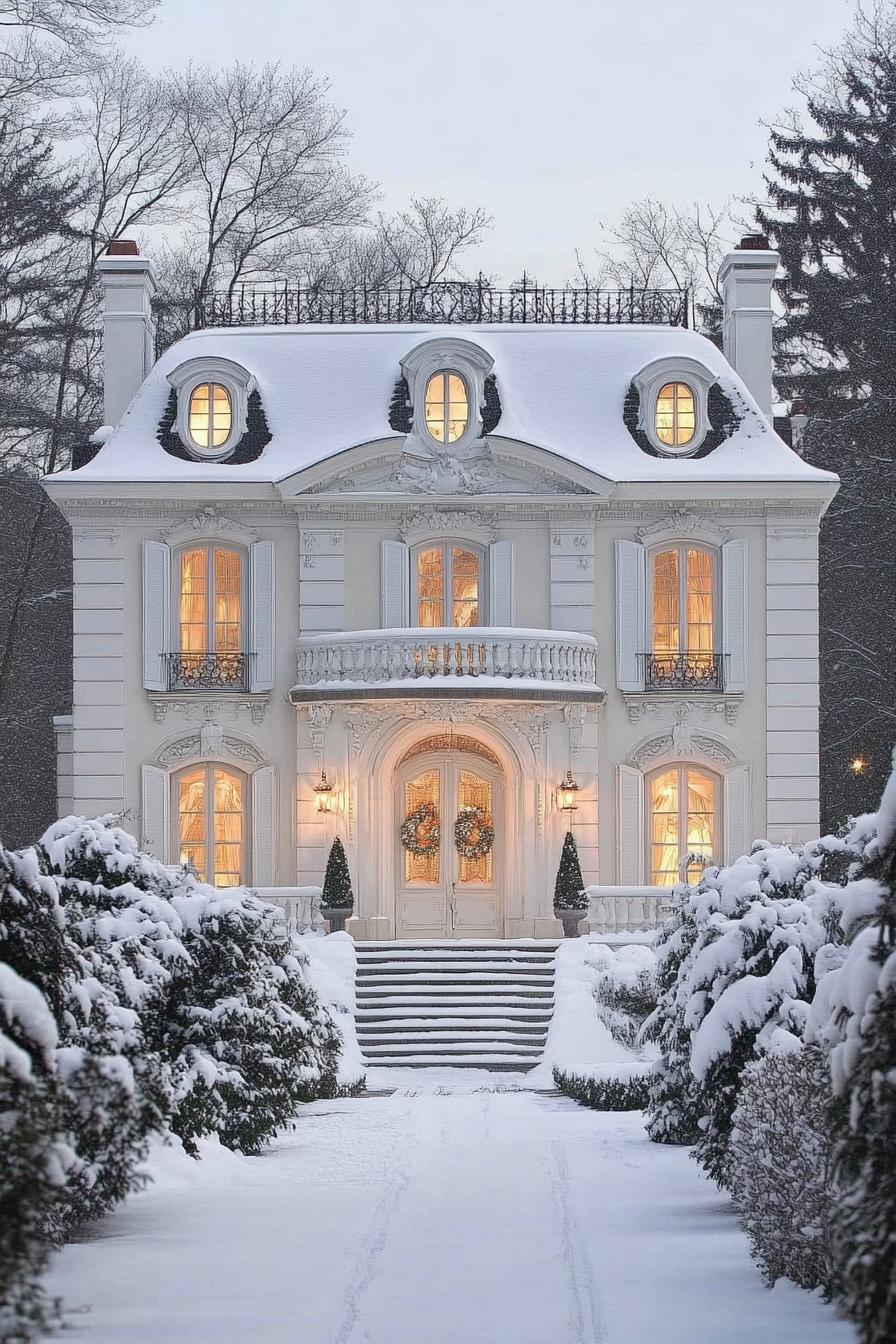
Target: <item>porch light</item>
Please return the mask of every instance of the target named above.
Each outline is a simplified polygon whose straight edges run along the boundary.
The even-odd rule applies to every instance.
[[[570,812],[577,809],[578,805],[576,799],[580,787],[572,775],[571,769],[569,769],[564,780],[558,785],[557,794],[558,806],[561,811]]]
[[[316,803],[317,812],[330,812],[333,808],[333,786],[327,779],[325,772],[322,768],[320,779],[314,786],[314,791]]]
[[[850,764],[850,768],[855,775],[858,775],[864,772],[867,766],[867,761],[862,757],[855,757]]]

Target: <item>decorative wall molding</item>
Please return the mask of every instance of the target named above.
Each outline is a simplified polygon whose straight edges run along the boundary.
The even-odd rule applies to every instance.
[[[687,722],[680,722],[674,726],[670,733],[661,734],[644,740],[629,754],[628,763],[643,770],[648,769],[665,761],[704,760],[727,767],[738,763],[739,757],[721,739],[702,734],[695,734]]]
[[[484,545],[498,538],[496,515],[491,511],[438,509],[432,508],[405,513],[400,520],[398,530],[401,540],[411,545],[431,536],[462,536],[469,540],[477,541]]]
[[[728,538],[731,529],[702,514],[696,513],[687,508],[679,508],[671,511],[663,518],[641,526],[637,530],[638,536],[649,544],[680,537],[693,538],[719,545]]]
[[[301,536],[301,564],[303,569],[315,569],[318,556],[330,553],[342,554],[344,547],[344,532],[340,530],[315,531],[311,529],[302,529]]]
[[[90,543],[107,545],[111,550],[116,549],[120,546],[122,535],[122,527],[108,526],[77,525],[72,530],[74,544],[76,548],[80,544]]]
[[[173,546],[200,537],[218,537],[245,545],[249,545],[258,539],[258,532],[246,527],[235,519],[221,512],[212,506],[199,509],[192,517],[185,520],[181,519],[160,531],[160,539]]]
[[[156,757],[158,764],[171,768],[175,768],[193,759],[204,760],[228,760],[254,767],[267,764],[269,759],[255,744],[244,738],[226,734],[220,725],[213,723],[205,723],[198,733],[190,734],[170,741],[161,748]]]
[[[484,443],[477,443],[464,452],[442,452],[421,444],[415,444],[416,452],[385,452],[360,466],[348,467],[307,487],[303,495],[376,492],[417,495],[443,495],[548,494],[588,496],[592,493],[585,487],[558,473],[501,455],[499,460]]]
[[[332,705],[320,702],[312,702],[307,705],[307,711],[309,730],[312,746],[318,758],[319,763],[323,769],[324,744],[328,727],[332,718],[333,710]]]
[[[574,757],[581,751],[587,714],[587,706],[580,702],[567,702],[563,707],[564,718],[568,727],[570,751]]]
[[[700,718],[707,723],[723,718],[727,726],[736,723],[741,703],[740,697],[717,695],[708,695],[689,700],[675,694],[665,695],[651,693],[622,693],[627,708],[629,724],[637,724],[646,718],[666,722],[673,718],[684,720]]]
[[[255,725],[263,722],[270,700],[269,696],[256,696],[245,698],[220,697],[216,698],[202,697],[176,698],[163,693],[149,696],[156,722],[164,722],[169,712],[176,714],[188,722],[212,722],[223,718],[235,723],[242,713],[248,714]]]

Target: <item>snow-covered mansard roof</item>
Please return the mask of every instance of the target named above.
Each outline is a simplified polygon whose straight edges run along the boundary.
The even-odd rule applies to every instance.
[[[773,432],[746,387],[719,350],[705,338],[684,328],[641,326],[402,326],[289,326],[212,329],[192,333],[168,349],[152,369],[121,420],[90,463],[60,476],[79,482],[277,482],[365,443],[404,439],[389,423],[389,407],[405,360],[425,342],[470,342],[484,353],[496,380],[502,414],[491,438],[520,441],[616,482],[789,481],[809,483],[836,479],[806,464]],[[189,361],[197,368],[202,362],[229,361],[245,371],[263,406],[266,427],[253,452],[224,461],[194,461],[165,450],[159,436],[179,369]],[[734,410],[734,430],[715,447],[694,457],[662,458],[639,444],[629,427],[632,381],[655,360],[701,365]]]

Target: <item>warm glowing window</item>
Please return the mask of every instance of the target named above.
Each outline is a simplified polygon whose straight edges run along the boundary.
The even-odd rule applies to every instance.
[[[233,415],[231,397],[227,389],[219,383],[202,383],[195,387],[190,396],[188,422],[190,435],[197,448],[208,450],[222,446],[227,440],[231,432]]]
[[[683,544],[654,554],[652,565],[652,651],[654,655],[672,657],[680,655],[712,654],[714,634],[714,566],[712,553],[699,547]]]
[[[229,548],[211,545],[202,545],[179,552],[179,648],[182,653],[238,654],[242,644],[242,557],[240,552]]]
[[[694,393],[686,383],[670,383],[663,386],[657,395],[655,425],[656,435],[660,442],[672,448],[682,448],[691,442],[696,432],[696,406]]]
[[[434,826],[441,826],[440,809],[440,771],[430,769],[405,785],[404,798],[407,817],[426,804],[431,810],[417,827],[416,837],[423,849],[424,853],[415,853],[404,847],[404,875],[406,884],[417,884],[434,885],[439,883],[440,875],[441,845],[431,847]]]
[[[416,552],[416,585],[417,625],[423,628],[476,626],[480,624],[481,594],[481,554],[476,550],[443,542],[435,546],[422,548]]]
[[[175,778],[178,816],[179,860],[192,865],[201,879],[219,887],[239,886],[244,880],[245,850],[245,777],[238,772],[219,765],[200,765],[182,772]]]
[[[671,886],[684,879],[679,867],[688,854],[703,856],[703,862],[692,862],[687,869],[687,881],[697,881],[707,860],[714,857],[718,839],[718,801],[719,783],[717,776],[699,768],[681,765],[661,769],[648,777],[649,847],[649,868],[651,885]]]
[[[469,419],[468,393],[465,381],[459,374],[451,372],[439,372],[428,379],[425,395],[425,420],[428,433],[440,443],[451,443],[461,438],[467,427]]]

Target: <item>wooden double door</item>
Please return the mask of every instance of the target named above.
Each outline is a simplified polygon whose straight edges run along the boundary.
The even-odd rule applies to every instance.
[[[452,752],[417,756],[405,762],[396,775],[397,859],[396,938],[458,938],[501,937],[503,933],[502,851],[503,841],[503,783],[500,770],[477,755]],[[494,832],[488,852],[471,856],[458,848],[455,826],[461,814],[471,818],[470,835],[474,842],[484,826]],[[401,828],[407,820],[407,837],[427,852],[415,852],[402,841]],[[421,814],[423,819],[418,823],[412,819]],[[438,825],[437,841],[432,823]]]

